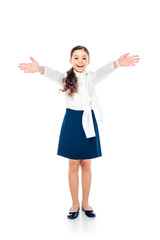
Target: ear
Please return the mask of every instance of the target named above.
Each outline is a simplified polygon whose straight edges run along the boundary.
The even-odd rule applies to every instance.
[[[70,57],[69,61],[71,65],[72,63],[72,61]]]
[[[90,60],[88,60],[88,64],[90,64]]]

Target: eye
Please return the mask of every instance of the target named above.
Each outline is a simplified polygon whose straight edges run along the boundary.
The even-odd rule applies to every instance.
[[[86,58],[83,58],[83,60],[86,60]],[[74,58],[77,59],[79,58]]]

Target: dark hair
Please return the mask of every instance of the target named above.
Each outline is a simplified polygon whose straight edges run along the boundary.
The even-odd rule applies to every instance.
[[[67,71],[67,75],[63,80],[63,89],[61,89],[59,90],[63,92],[68,91],[68,96],[72,97],[74,93],[77,93],[78,91],[78,80],[73,69],[73,66],[71,69]],[[73,53],[75,50],[79,50],[83,49],[87,54],[90,59],[90,57],[89,52],[87,48],[83,46],[77,45],[79,46],[77,46],[73,48],[72,49],[70,54],[70,58],[72,58]]]

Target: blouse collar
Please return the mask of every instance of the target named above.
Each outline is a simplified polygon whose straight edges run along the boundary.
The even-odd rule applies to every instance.
[[[78,71],[73,70],[76,75],[79,76],[83,75],[87,75],[87,71],[85,70],[81,72],[76,72]]]

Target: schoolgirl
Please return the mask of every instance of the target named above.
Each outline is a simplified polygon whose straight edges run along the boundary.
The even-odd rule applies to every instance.
[[[30,56],[32,63],[20,63],[18,67],[26,73],[33,73],[38,72],[43,76],[49,78],[54,81],[62,87],[61,91],[65,93],[66,109],[60,132],[57,154],[58,155],[69,159],[69,170],[68,174],[70,190],[72,199],[72,206],[67,217],[70,219],[75,219],[79,215],[80,205],[78,197],[79,175],[78,176],[79,168],[81,166],[82,178],[82,197],[81,208],[87,217],[95,217],[96,215],[92,208],[89,205],[89,195],[91,183],[91,159],[101,157],[102,153],[99,133],[97,121],[103,121],[103,112],[102,107],[98,100],[95,90],[96,85],[112,73],[119,67],[124,67],[135,66],[135,64],[139,62],[139,55],[129,56],[129,53],[124,54],[116,61],[111,61],[95,71],[85,71],[90,61],[90,55],[87,48],[79,45],[72,49],[70,55],[70,63],[72,64],[72,68],[66,72],[62,73],[47,66],[40,66],[36,60]]]

